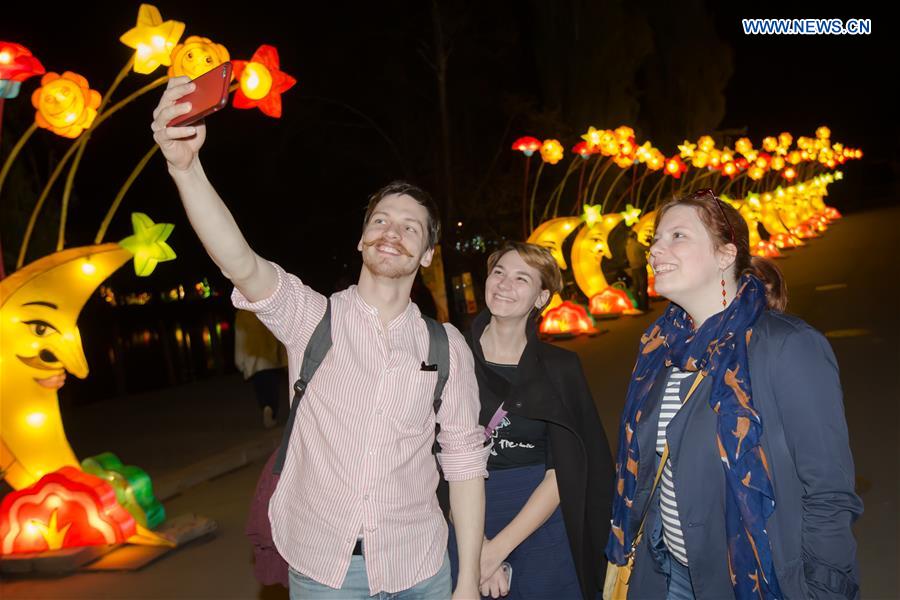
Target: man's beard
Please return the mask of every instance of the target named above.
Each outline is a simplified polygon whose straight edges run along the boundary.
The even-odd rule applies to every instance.
[[[401,254],[398,259],[413,257],[402,246],[385,241],[382,237],[371,242],[363,242],[362,260],[368,271],[376,276],[395,279],[400,279],[415,274],[419,266],[417,261],[407,263],[401,259],[393,263],[390,258],[378,256],[375,246],[379,244],[385,244],[398,250]]]

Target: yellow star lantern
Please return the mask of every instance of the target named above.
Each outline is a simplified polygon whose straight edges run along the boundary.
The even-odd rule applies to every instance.
[[[137,276],[147,276],[151,274],[159,262],[173,260],[176,256],[175,252],[166,242],[175,225],[164,223],[155,223],[144,213],[132,213],[132,223],[134,234],[120,241],[119,245],[128,250],[134,255],[134,266]]]
[[[66,70],[61,76],[53,72],[46,73],[41,80],[41,86],[32,95],[32,104],[37,110],[35,121],[38,126],[49,130],[63,137],[76,138],[92,124],[97,114],[96,110],[101,103],[101,95],[95,90],[90,89],[87,80],[82,76]]]
[[[592,226],[602,218],[602,205],[589,205],[585,204],[583,207],[583,219],[589,228]]]
[[[697,148],[697,145],[689,142],[689,140],[684,140],[682,144],[677,146],[680,152],[680,156],[685,159],[693,157],[695,149]]]
[[[592,150],[600,144],[601,134],[601,130],[598,130],[592,126],[590,126],[588,132],[580,137],[587,143],[589,149]]]
[[[221,64],[230,60],[229,52],[223,45],[215,43],[208,38],[197,36],[190,36],[181,44],[177,44],[171,54],[171,65],[168,70],[168,76],[173,77],[185,75],[193,80]]]
[[[155,6],[148,4],[142,4],[139,9],[136,26],[131,29],[120,37],[120,41],[127,46],[135,50],[134,63],[134,72],[142,74],[149,74],[162,65],[168,67],[171,63],[171,56],[174,49],[185,29],[185,23],[172,20],[163,22],[160,12]]]
[[[637,223],[639,219],[641,212],[641,208],[636,208],[630,204],[626,204],[626,209],[623,211],[621,213],[625,221],[626,226],[631,227]]]
[[[778,146],[778,141],[774,136],[769,136],[764,138],[762,142],[763,148],[767,153],[775,152]]]

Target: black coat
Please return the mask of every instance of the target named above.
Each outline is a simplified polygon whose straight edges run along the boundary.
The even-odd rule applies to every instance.
[[[575,353],[540,341],[537,337],[537,327],[531,327],[528,332],[528,342],[518,365],[516,380],[512,385],[486,365],[480,339],[490,319],[490,314],[486,310],[475,319],[468,339],[473,352],[482,408],[480,420],[482,425],[487,425],[500,403],[507,400],[505,408],[509,413],[547,422],[548,441],[556,476],[562,513],[578,577],[584,598],[592,600],[602,588],[606,567],[604,549],[609,534],[614,471],[609,445],[578,357]]]

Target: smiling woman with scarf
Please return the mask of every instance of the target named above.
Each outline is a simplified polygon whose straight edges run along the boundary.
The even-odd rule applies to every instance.
[[[475,319],[469,339],[473,352],[481,402],[480,420],[493,444],[488,463],[489,477],[486,481],[485,539],[481,557],[482,595],[496,597],[507,593],[507,564],[513,568],[507,598],[526,599],[594,599],[601,588],[604,570],[603,549],[609,532],[610,496],[614,478],[610,449],[577,354],[537,340],[537,320],[550,299],[562,286],[562,276],[549,250],[532,244],[508,242],[489,257],[485,294],[487,309]],[[456,566],[452,528],[450,550],[454,578]]]
[[[850,524],[862,513],[862,503],[854,492],[854,474],[836,359],[825,337],[801,320],[783,313],[787,293],[780,271],[768,260],[750,257],[747,224],[735,209],[706,190],[660,207],[649,261],[656,274],[655,289],[672,303],[642,337],[620,429],[612,528],[606,552],[612,562],[623,565],[640,530],[628,599],[704,599],[857,598],[859,594],[856,547]]]

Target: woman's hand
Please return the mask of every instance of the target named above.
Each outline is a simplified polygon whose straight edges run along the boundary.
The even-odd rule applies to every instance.
[[[501,564],[508,556],[508,552],[500,547],[499,543],[494,540],[485,538],[482,547],[480,562],[481,574],[481,580],[480,582],[482,586],[492,578],[499,571],[505,579],[505,575],[500,568]]]
[[[498,568],[491,577],[481,584],[480,591],[482,596],[486,597],[497,598],[508,595],[509,591],[508,576],[505,570]]]

